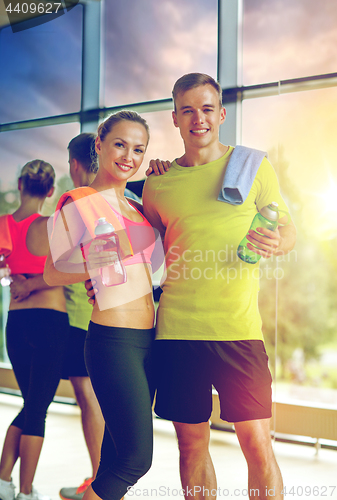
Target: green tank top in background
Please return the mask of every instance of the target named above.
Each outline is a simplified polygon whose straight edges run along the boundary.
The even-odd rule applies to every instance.
[[[86,290],[83,282],[73,284],[64,286],[64,292],[66,300],[66,306],[69,318],[69,322],[71,326],[79,328],[87,331],[89,322],[91,317],[93,307],[88,303],[88,297],[86,294]]]

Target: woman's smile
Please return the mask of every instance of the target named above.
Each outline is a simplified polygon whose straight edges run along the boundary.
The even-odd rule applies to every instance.
[[[132,169],[132,166],[130,165],[124,164],[126,163],[121,163],[115,162],[115,163],[121,170],[126,172]]]

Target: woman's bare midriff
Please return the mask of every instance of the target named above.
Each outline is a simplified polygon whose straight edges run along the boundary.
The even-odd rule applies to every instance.
[[[33,292],[25,299],[19,302],[17,302],[11,299],[9,307],[9,310],[16,310],[38,308],[51,309],[63,312],[66,312],[66,303],[64,294],[64,290],[62,286],[56,287],[51,287],[47,289],[39,290]],[[35,275],[31,274],[30,277],[37,276]]]
[[[137,264],[126,266],[127,280],[125,284],[107,287],[101,283],[100,276],[96,276],[97,287],[99,291],[96,298],[91,319],[95,323],[107,326],[112,326],[129,328],[148,329],[153,327],[154,323],[154,306],[152,293],[151,266],[142,264]]]

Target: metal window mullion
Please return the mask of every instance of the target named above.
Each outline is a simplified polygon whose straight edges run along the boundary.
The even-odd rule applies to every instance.
[[[223,89],[230,88],[238,88],[241,84],[240,80],[242,72],[241,64],[242,46],[242,0],[218,0],[218,81]],[[233,99],[226,101],[226,108],[227,114],[225,122],[220,129],[220,139],[222,143],[234,146],[240,141],[241,133],[241,94],[236,92]]]
[[[230,103],[236,103],[246,99],[251,99],[309,90],[315,90],[327,88],[332,88],[337,86],[337,73],[331,73],[331,74],[315,75],[309,77],[293,79],[256,85],[223,88],[223,101],[228,111]],[[81,112],[39,118],[18,122],[13,122],[0,124],[0,132],[19,130],[46,126],[78,122],[87,123],[92,122],[94,117],[101,116],[103,119],[107,114],[123,108],[134,109],[141,113],[172,110],[172,99],[168,98],[154,101],[147,101],[127,104],[107,108],[99,107]]]
[[[81,98],[81,132],[89,132],[96,131],[99,120],[99,113],[93,113],[89,114],[85,111],[92,110],[97,110],[100,106],[101,53],[101,16],[101,1],[84,3],[83,10],[82,55],[82,75]]]

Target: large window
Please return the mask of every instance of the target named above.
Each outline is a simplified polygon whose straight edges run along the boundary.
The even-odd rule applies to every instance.
[[[46,214],[52,213],[59,195],[69,187],[67,143],[82,131],[96,131],[99,120],[114,110],[127,107],[139,111],[149,122],[151,137],[144,163],[134,180],[143,179],[150,158],[175,159],[183,154],[183,144],[178,130],[172,124],[171,90],[176,79],[188,72],[204,72],[221,79],[228,115],[221,132],[229,133],[226,144],[241,144],[266,151],[277,173],[282,192],[298,230],[297,245],[286,258],[261,260],[260,305],[266,347],[273,376],[273,396],[276,401],[337,410],[337,289],[336,283],[337,267],[336,249],[337,239],[337,143],[336,139],[337,79],[336,53],[337,39],[337,2],[332,0],[125,0],[118,2],[107,0],[85,0],[63,16],[46,24],[13,34],[9,26],[0,29],[0,214],[13,212],[18,204],[17,177],[21,167],[32,158],[46,159],[54,166],[57,176],[57,192],[44,208]],[[279,448],[286,445],[276,443],[274,447],[278,460],[298,470],[298,492],[308,494],[303,485],[315,483],[321,492],[336,482],[335,478],[316,474],[313,450],[307,447]],[[4,334],[10,291],[0,286],[0,365],[10,369],[5,346]],[[312,437],[300,433],[294,438],[290,416],[290,433],[281,438],[313,443]],[[322,440],[323,444],[336,447],[336,442]],[[243,487],[241,470],[237,487]],[[273,426],[278,419],[274,412]],[[284,474],[285,486],[290,486]]]

